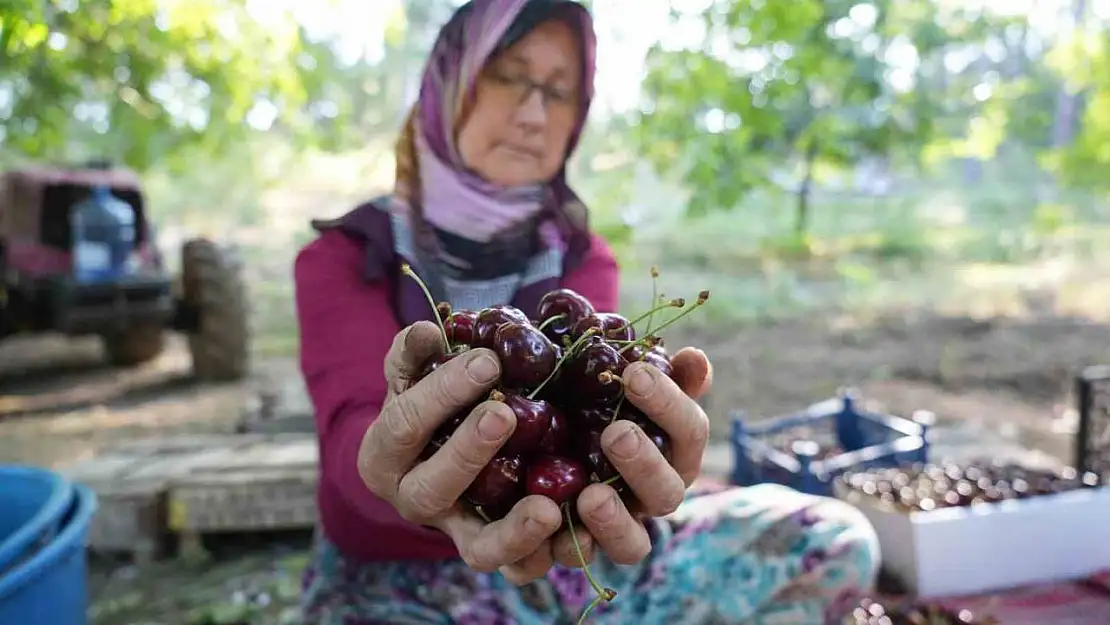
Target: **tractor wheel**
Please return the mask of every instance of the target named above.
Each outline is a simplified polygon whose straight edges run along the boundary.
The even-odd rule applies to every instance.
[[[155,325],[142,325],[122,331],[104,335],[103,342],[108,361],[114,366],[125,367],[131,367],[140,365],[155,359],[163,352],[165,345],[165,337],[162,327]]]
[[[211,241],[204,239],[193,239],[185,243],[182,249],[182,294],[185,304],[197,312],[198,324],[188,338],[195,377],[204,381],[228,381],[241,379],[248,374],[250,334],[248,324],[248,309],[246,289],[237,263]]]

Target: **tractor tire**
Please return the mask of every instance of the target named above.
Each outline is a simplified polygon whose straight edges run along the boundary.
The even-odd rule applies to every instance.
[[[102,337],[105,353],[110,364],[119,367],[133,367],[144,364],[155,359],[165,350],[165,334],[162,327],[142,325],[119,332],[107,334]]]
[[[183,244],[181,286],[184,303],[198,313],[198,327],[187,336],[195,377],[200,381],[219,382],[239,380],[248,375],[250,338],[247,295],[239,265],[213,242],[206,239],[192,239]]]

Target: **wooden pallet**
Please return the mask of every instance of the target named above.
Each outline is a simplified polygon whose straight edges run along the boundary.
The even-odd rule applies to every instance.
[[[164,555],[174,534],[181,534],[187,541],[200,534],[221,531],[257,531],[311,527],[315,522],[316,443],[312,435],[245,435],[174,437],[119,446],[94,459],[62,470],[66,475],[93,488],[101,503],[90,530],[89,545],[94,551],[131,554],[136,560],[145,561]]]

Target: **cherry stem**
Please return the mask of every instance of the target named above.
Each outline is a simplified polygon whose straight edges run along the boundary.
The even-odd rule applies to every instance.
[[[577,348],[587,339],[591,336],[598,333],[597,328],[589,328],[582,336],[569,347],[565,351],[561,358],[557,362],[553,370],[527,397],[530,400],[534,400],[539,393],[555,376],[565,362],[575,354]]]
[[[611,477],[601,482],[601,484],[607,485],[611,485],[622,478],[619,474],[615,476]]]
[[[568,318],[566,314],[557,314],[543,321],[536,329],[542,330],[546,328],[553,323],[560,320]]]
[[[666,328],[705,304],[709,298],[709,291],[702,291],[695,302],[669,319],[660,324],[654,331],[656,333]],[[646,344],[648,341],[655,340],[652,336],[646,336],[636,341],[628,344],[619,350],[622,354],[633,346],[640,344]]]
[[[583,623],[587,615],[603,601],[607,602],[616,597],[617,593],[612,589],[603,587],[593,578],[576,533],[569,504],[563,503],[562,507],[575,551],[587,580],[598,596],[586,609],[580,617],[578,622]]]
[[[404,263],[401,267],[402,272],[416,282],[425,295],[431,307],[432,311],[442,335],[444,342],[444,350],[450,350],[450,343],[444,323],[439,313],[440,308],[423,280],[419,277],[408,263]]]
[[[619,332],[646,319],[650,319],[654,314],[667,308],[681,308],[685,306],[685,300],[681,298],[677,298],[659,305],[655,305],[652,309],[618,328],[611,332]]]
[[[650,270],[652,281],[652,306],[654,307],[659,300],[658,287],[658,280],[659,272],[657,267],[652,266]],[[649,314],[646,324],[644,334],[649,335],[651,334],[655,310],[653,309]]]
[[[577,621],[577,625],[581,625],[585,623],[589,614],[605,600],[604,595],[598,594],[584,610]]]

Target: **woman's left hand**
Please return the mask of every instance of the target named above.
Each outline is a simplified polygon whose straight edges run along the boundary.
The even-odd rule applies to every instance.
[[[590,485],[578,498],[578,511],[595,544],[617,564],[634,564],[646,557],[652,547],[642,520],[643,516],[658,517],[673,513],[683,501],[686,490],[699,475],[704,451],[709,437],[709,423],[705,413],[695,400],[705,394],[712,384],[712,367],[703,351],[687,347],[672,357],[673,379],[647,363],[634,363],[628,366],[623,376],[626,392],[626,401],[630,401],[666,432],[671,441],[671,462],[667,460],[641,429],[630,421],[620,420],[608,426],[602,435],[602,448],[637,500],[630,511],[613,487],[601,484]],[[556,544],[555,549],[559,554],[564,546]]]

